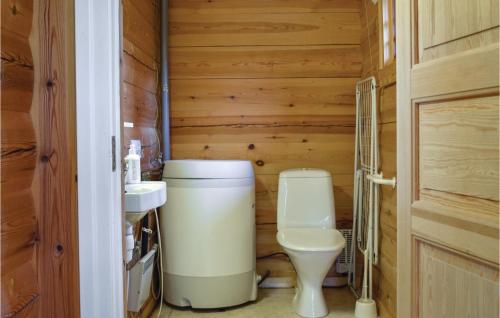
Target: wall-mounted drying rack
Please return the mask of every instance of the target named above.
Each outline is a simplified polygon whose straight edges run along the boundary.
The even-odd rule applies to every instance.
[[[377,103],[377,89],[375,77],[370,77],[356,83],[356,118],[354,180],[353,213],[353,225],[352,236],[355,241],[351,244],[350,257],[350,264],[348,274],[348,285],[359,299],[356,303],[355,316],[359,318],[377,318],[376,304],[373,298],[372,284],[373,266],[378,264],[379,208],[379,185],[388,185],[396,188],[396,178],[384,179],[383,173],[378,171],[379,161],[378,126],[377,116],[378,112]],[[356,253],[357,249],[364,256],[363,277],[360,294],[356,281]]]

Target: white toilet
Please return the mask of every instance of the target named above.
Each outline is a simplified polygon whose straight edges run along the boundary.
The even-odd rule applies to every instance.
[[[304,317],[323,317],[329,313],[322,292],[322,283],[327,273],[346,244],[343,236],[335,227],[335,212],[332,179],[329,172],[317,169],[293,169],[281,172],[279,178],[278,202],[277,213],[278,241],[290,258],[297,272],[297,285],[294,305],[297,314]]]

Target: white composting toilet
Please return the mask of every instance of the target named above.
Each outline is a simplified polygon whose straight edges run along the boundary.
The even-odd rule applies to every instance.
[[[322,283],[327,273],[337,257],[345,246],[346,242],[342,234],[336,229],[334,201],[332,179],[329,172],[317,169],[293,169],[280,172],[279,179],[277,217],[277,225],[278,229],[277,238],[279,243],[290,258],[297,272],[297,287],[294,302],[295,309],[297,314],[304,317],[323,317],[329,313],[322,292]]]

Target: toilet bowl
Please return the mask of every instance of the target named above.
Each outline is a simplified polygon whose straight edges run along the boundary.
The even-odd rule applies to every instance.
[[[289,257],[297,273],[297,281],[296,294],[293,301],[296,313],[303,317],[324,317],[329,313],[322,291],[322,284],[325,277],[337,257],[345,246],[346,242],[343,236],[335,227],[335,215],[332,180],[330,174],[326,171],[315,169],[294,169],[285,171],[280,174],[278,197],[278,229],[277,238],[278,242]]]

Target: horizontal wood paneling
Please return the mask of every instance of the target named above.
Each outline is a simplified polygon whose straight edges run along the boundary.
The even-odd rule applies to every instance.
[[[345,77],[358,78],[361,70],[361,57],[358,45],[323,45],[319,46],[265,46],[243,47],[239,46],[223,47],[175,47],[170,49],[170,69],[172,74],[171,79],[192,78],[270,78],[293,77],[303,78],[316,77]]]
[[[378,120],[380,125],[381,124],[396,123],[396,87],[395,83],[386,87],[380,91],[380,116]]]
[[[499,68],[499,42],[475,49],[462,52],[429,62],[416,65],[412,68],[411,81],[417,83],[412,88],[411,94],[414,99],[446,94],[482,89],[492,88],[497,88],[500,82],[498,76],[489,70]],[[447,80],[443,81],[439,78],[441,74],[445,74],[449,75]]]
[[[141,140],[142,149],[141,168],[145,173],[142,177],[148,177],[153,173],[157,178],[161,167],[158,158],[161,152],[159,138],[160,114],[160,100],[158,96],[160,37],[159,2],[154,0],[123,0],[123,48],[121,73],[122,79],[121,95],[122,115],[123,121],[134,123],[134,128],[125,127],[123,133],[123,146],[122,153],[127,153],[131,138]]]
[[[231,13],[222,14],[218,13],[203,14],[189,13],[178,13],[170,15],[169,28],[169,43],[172,47],[183,46],[244,46],[267,45],[311,45],[344,44],[359,44],[360,28],[359,13],[296,13],[278,14],[256,13],[241,13],[237,14]]]
[[[125,82],[122,84],[122,88],[121,95],[122,93],[123,120],[127,122],[133,122],[135,126],[144,127],[155,127],[157,123],[157,114],[159,113],[157,95],[150,92]]]
[[[4,30],[13,32],[20,36],[24,40],[25,46],[30,44],[25,42],[29,37],[32,29],[33,17],[34,4],[33,0],[20,0],[16,1],[12,0],[9,0],[2,2],[1,18],[2,24],[2,35]]]
[[[326,169],[333,174],[336,211],[339,226],[350,223],[352,216],[352,196],[355,106],[355,84],[361,72],[359,1],[332,0],[293,1],[273,0],[269,1],[215,0],[210,2],[194,0],[182,1],[170,1],[170,44],[172,153],[173,159],[242,159],[252,161],[256,175],[257,254],[261,256],[282,250],[276,240],[276,213],[278,176],[281,171],[289,168],[306,167]],[[295,272],[287,258],[278,256],[257,261],[258,272],[271,271],[271,280],[278,277],[289,283],[295,281]]]
[[[140,140],[142,148],[141,167],[143,180],[157,180],[161,178],[162,167],[159,158],[161,151],[160,133],[161,121],[161,100],[159,94],[160,62],[160,1],[154,0],[122,0],[123,16],[123,35],[122,39],[123,47],[121,70],[122,81],[121,90],[121,102],[122,120],[133,124],[133,128],[123,127],[122,154],[127,154],[131,140]],[[151,294],[143,307],[138,313],[127,312],[127,317],[150,317],[157,303]],[[149,227],[154,228],[154,217],[148,213]],[[149,238],[149,245],[157,241],[155,232]],[[157,287],[158,277],[153,275],[153,285]],[[140,221],[137,225],[136,233],[140,232]]]
[[[123,55],[122,70],[122,78],[125,83],[135,86],[148,92],[152,94],[156,94],[157,90],[157,70],[151,69],[146,65],[139,60],[125,52]]]
[[[0,133],[1,139],[1,173],[2,177],[1,194],[1,283],[2,304],[1,311],[2,318],[27,313],[27,307],[39,302],[38,272],[35,236],[38,230],[34,196],[31,190],[37,159],[37,144],[33,120],[30,114],[33,99],[34,75],[33,62],[29,38],[31,32],[33,15],[33,1],[8,1],[2,3],[1,14],[1,117]]]
[[[159,52],[160,40],[158,35],[160,31],[157,9],[157,1],[151,0],[140,1],[136,0],[123,0],[123,33],[126,41],[130,43],[130,44],[124,47],[127,53],[134,55],[126,47],[132,47],[136,50],[139,50],[157,63],[159,60]],[[144,62],[140,56],[135,56],[142,62]]]
[[[172,101],[171,116],[173,127],[192,126],[232,125],[239,124],[285,125],[352,126],[354,121],[355,111],[353,106],[354,94],[352,88],[355,84],[356,79],[339,79],[335,78],[315,79],[308,79],[283,78],[279,79],[202,80],[171,80]]]
[[[445,192],[426,189],[421,189],[419,195],[419,201],[415,202],[415,204],[419,204],[424,203],[437,206],[441,214],[445,215],[458,217],[469,222],[488,226],[498,228],[499,221],[498,217],[499,211],[499,202],[497,201],[478,198]]]
[[[361,24],[362,28],[360,44],[361,46],[362,58],[363,64],[362,77],[365,78],[369,76],[373,76],[377,77],[379,70],[379,22],[378,5],[370,1],[361,0]]]
[[[297,13],[309,12],[344,12],[359,13],[359,0],[271,0],[273,1],[265,0],[239,1],[229,0],[213,0],[209,1],[203,0],[170,0],[170,14],[173,16],[183,13],[201,13],[205,14],[216,13],[290,13],[299,12]]]
[[[73,7],[71,3],[57,0],[38,1],[26,0],[10,0],[2,2],[1,13],[1,145],[1,173],[2,177],[1,196],[1,271],[2,317],[79,317],[78,279],[78,254],[76,224],[75,116],[73,28]]]
[[[498,127],[498,96],[491,96],[428,104],[419,106],[419,153],[420,189],[428,189],[448,192],[498,201],[499,197],[498,176],[499,155],[498,151],[499,143],[498,136],[499,132]]]
[[[329,170],[336,174],[347,174],[353,172],[353,155],[352,146],[354,138],[352,133],[314,133],[310,134],[290,133],[277,133],[268,128],[258,129],[252,127],[246,128],[226,128],[201,127],[197,128],[172,128],[172,150],[174,159],[190,159],[194,158],[209,159],[247,159],[253,161],[255,174],[277,174],[283,170],[305,166],[313,168],[321,168]],[[299,132],[300,126],[293,129]]]

